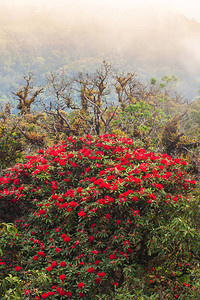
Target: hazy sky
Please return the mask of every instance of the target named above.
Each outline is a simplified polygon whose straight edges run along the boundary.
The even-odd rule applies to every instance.
[[[9,5],[13,5],[17,6],[22,5],[36,5],[40,7],[45,6],[49,7],[58,6],[68,5],[70,4],[83,5],[87,8],[91,3],[94,5],[111,7],[112,8],[117,8],[121,10],[133,9],[138,6],[146,6],[153,5],[155,10],[156,6],[157,7],[163,6],[163,9],[168,7],[185,15],[191,18],[195,18],[200,22],[200,0],[0,0],[0,4]]]

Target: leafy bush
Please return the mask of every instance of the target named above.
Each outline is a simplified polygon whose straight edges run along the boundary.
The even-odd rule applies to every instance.
[[[20,160],[23,156],[23,148],[22,143],[19,136],[13,129],[13,128],[7,126],[9,126],[7,123],[5,127],[0,124],[0,170],[8,167],[11,165],[13,166],[16,162],[20,161]]]
[[[199,203],[195,196],[196,190],[196,182],[187,178],[187,163],[178,159],[173,160],[166,154],[147,153],[144,149],[136,149],[133,141],[127,138],[118,138],[114,135],[105,135],[97,138],[89,136],[85,138],[68,137],[66,141],[52,147],[45,151],[41,150],[35,157],[26,157],[26,163],[18,164],[0,179],[1,217],[3,221],[14,222],[19,231],[14,238],[2,233],[1,240],[3,255],[0,265],[2,278],[10,274],[20,278],[24,295],[33,299],[136,299],[199,299],[199,228],[198,224],[199,214]]]

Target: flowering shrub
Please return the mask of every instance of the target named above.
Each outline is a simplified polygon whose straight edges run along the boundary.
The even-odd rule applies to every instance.
[[[26,157],[25,164],[18,164],[0,179],[1,218],[9,222],[13,221],[18,230],[15,237],[1,233],[1,240],[3,255],[0,262],[1,277],[10,274],[17,276],[21,279],[24,296],[28,295],[34,299],[109,299],[118,299],[120,293],[124,291],[134,299],[134,295],[141,295],[147,297],[154,295],[156,299],[186,298],[197,299],[199,294],[199,251],[198,202],[195,196],[197,183],[186,176],[187,163],[178,159],[172,160],[170,156],[147,152],[143,149],[135,149],[134,142],[127,138],[118,138],[114,135],[105,135],[98,138],[89,136],[82,138],[68,137],[66,141],[52,147],[45,151],[41,150],[35,157]]]

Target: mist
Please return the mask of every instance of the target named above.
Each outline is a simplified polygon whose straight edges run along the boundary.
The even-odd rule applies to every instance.
[[[28,71],[43,73],[56,70],[63,67],[67,67],[71,73],[90,70],[94,69],[98,63],[105,59],[115,67],[128,72],[136,72],[148,81],[151,76],[160,78],[165,75],[175,75],[180,79],[179,88],[188,99],[195,97],[200,86],[200,77],[198,73],[200,65],[200,23],[170,10],[139,8],[127,11],[121,11],[117,9],[93,6],[76,5],[72,3],[64,8],[37,8],[32,6],[8,8],[2,6],[0,12],[0,60],[2,85],[5,79],[7,88],[14,74],[17,79],[20,72],[24,73]]]

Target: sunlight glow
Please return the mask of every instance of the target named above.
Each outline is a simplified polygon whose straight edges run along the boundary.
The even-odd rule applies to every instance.
[[[142,6],[148,10],[150,5],[154,9],[158,9],[162,8],[163,10],[170,9],[183,14],[191,18],[195,18],[200,20],[200,1],[194,0],[146,0],[91,0],[1,0],[0,3],[7,6],[35,6],[39,8],[48,8],[72,5],[78,6],[82,6],[86,8],[93,6],[97,6],[110,8],[117,9],[122,11],[127,10],[131,10],[139,6]]]

